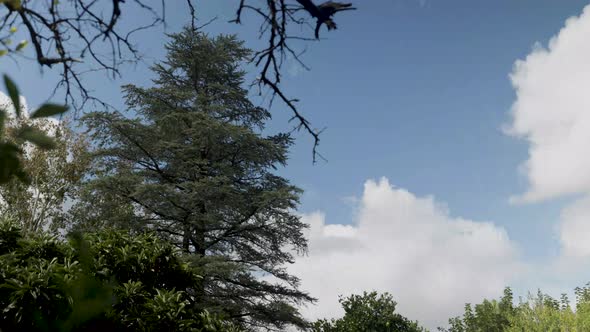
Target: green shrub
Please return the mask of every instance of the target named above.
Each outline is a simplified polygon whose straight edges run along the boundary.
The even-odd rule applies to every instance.
[[[66,241],[44,234],[25,236],[15,224],[5,221],[0,223],[0,329],[4,331],[200,331],[230,331],[235,328],[199,309],[193,299],[191,291],[200,281],[199,275],[176,249],[153,234],[131,235],[123,231],[107,230],[96,233],[73,236]]]

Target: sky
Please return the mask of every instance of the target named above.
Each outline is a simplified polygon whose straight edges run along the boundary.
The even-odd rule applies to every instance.
[[[338,31],[322,31],[322,41],[297,45],[308,49],[302,60],[312,69],[307,72],[294,61],[287,61],[283,86],[286,92],[300,99],[299,108],[316,127],[324,128],[319,149],[328,161],[312,164],[310,136],[299,133],[287,167],[279,172],[305,190],[299,212],[309,225],[309,255],[299,258],[289,270],[302,278],[301,287],[319,299],[317,305],[301,309],[308,318],[340,316],[338,296],[368,290],[389,291],[398,302],[398,311],[431,327],[444,325],[449,317],[462,313],[464,303],[501,296],[504,286],[512,286],[518,296],[539,288],[556,296],[590,281],[590,156],[586,148],[590,138],[590,44],[590,8],[587,1],[521,0],[474,1],[462,0],[378,0],[354,2],[358,10],[337,15]],[[143,63],[123,67],[122,78],[110,79],[100,75],[87,80],[97,94],[122,108],[121,84],[150,85],[148,66],[164,56],[165,33],[176,32],[189,18],[183,2],[168,2],[167,26],[137,35],[136,42],[145,55]],[[256,34],[257,22],[252,15],[245,15],[242,26],[226,23],[233,17],[237,1],[223,0],[196,0],[199,19],[219,18],[204,29],[210,34],[235,33],[254,49],[262,45]],[[30,105],[38,105],[49,96],[56,73],[23,63],[2,68],[18,80]],[[274,104],[268,132],[289,130],[289,111],[279,103]],[[124,13],[123,21],[131,26],[142,19],[131,11]]]

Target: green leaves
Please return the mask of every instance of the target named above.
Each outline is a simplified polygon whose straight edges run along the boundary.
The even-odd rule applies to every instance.
[[[28,41],[26,40],[22,40],[17,46],[15,50],[17,51],[21,51],[23,49],[28,45]]]
[[[0,109],[0,184],[6,183],[14,177],[26,182],[28,178],[23,169],[21,159],[22,153],[21,142],[29,142],[41,149],[53,149],[56,145],[54,140],[41,130],[29,126],[25,126],[17,130],[16,141],[10,141],[5,136],[5,126],[8,115],[6,109]],[[9,76],[3,75],[6,91],[14,107],[17,125],[22,119],[22,114],[19,89]],[[65,113],[68,109],[68,107],[49,103],[43,105],[32,114],[31,118],[36,119],[48,117]]]
[[[590,331],[590,283],[584,287],[575,289],[576,298],[575,311],[564,293],[560,301],[548,295],[544,294],[539,290],[535,296],[530,293],[516,305],[513,302],[514,298],[511,288],[505,288],[503,297],[499,301],[483,299],[482,303],[473,306],[466,304],[463,316],[450,319],[448,328],[439,328],[438,331],[449,332],[474,332],[478,331],[503,332],[544,331]]]
[[[21,114],[21,108],[18,89],[16,85],[7,75],[3,75],[3,77],[6,89],[11,100],[13,104],[17,118],[20,118]]]
[[[44,132],[38,129],[31,127],[25,127],[20,130],[18,136],[21,138],[35,145],[40,148],[45,149],[51,149],[55,148],[55,143],[53,139],[45,134]]]
[[[293,304],[311,301],[311,296],[298,289],[295,276],[288,275],[283,268],[292,262],[292,252],[287,247],[303,253],[307,244],[302,230],[307,227],[294,212],[300,192],[288,180],[274,174],[274,168],[285,164],[290,141],[289,135],[263,136],[260,130],[270,115],[267,111],[254,105],[248,98],[248,90],[243,87],[244,75],[239,69],[248,52],[234,37],[222,36],[213,39],[190,28],[171,36],[167,59],[153,68],[157,77],[154,87],[145,88],[129,85],[124,88],[128,107],[134,110],[132,118],[111,112],[86,113],[83,122],[95,144],[94,156],[95,174],[106,174],[92,177],[82,190],[83,195],[73,209],[81,216],[75,221],[93,227],[109,221],[121,227],[143,228],[152,227],[186,252],[191,252],[204,277],[194,292],[195,302],[204,307],[216,308],[231,317],[240,317],[249,312],[254,325],[282,331],[288,325],[302,327],[308,326]],[[251,266],[255,266],[285,281],[285,285],[265,282],[252,273]],[[241,258],[239,263],[230,259],[233,254]],[[133,208],[120,210],[125,203]],[[133,192],[133,200],[126,193]],[[236,288],[236,279],[242,285]],[[149,225],[139,220],[149,220]]]
[[[62,114],[68,111],[68,107],[67,106],[48,103],[41,106],[41,107],[31,114],[31,118],[33,119],[45,117],[49,117]]]
[[[426,330],[419,326],[417,322],[411,321],[405,317],[395,312],[397,303],[393,299],[391,295],[387,293],[381,294],[374,292],[364,292],[364,295],[352,295],[348,297],[339,299],[345,313],[343,318],[329,320],[323,319],[316,321],[312,326],[312,332],[345,332],[368,331],[391,332],[422,332]]]
[[[13,223],[0,221],[0,309],[0,331],[75,331],[79,332],[100,330],[141,332],[148,331],[210,332],[217,331],[238,331],[217,317],[204,312],[191,304],[189,295],[195,285],[196,275],[194,271],[183,267],[184,259],[179,252],[153,234],[131,235],[125,232],[109,230],[84,235],[78,234],[66,242],[51,236],[25,234]],[[124,247],[123,251],[117,249]]]
[[[21,0],[0,0],[0,3],[2,3],[12,10],[18,10],[21,6]]]

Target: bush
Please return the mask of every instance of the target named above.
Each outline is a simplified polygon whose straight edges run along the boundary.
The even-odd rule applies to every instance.
[[[66,241],[44,234],[26,236],[14,223],[0,221],[0,315],[0,329],[4,331],[199,331],[227,331],[236,330],[231,325],[197,308],[190,291],[201,281],[199,275],[176,249],[153,234],[131,235],[127,232],[108,230],[90,234],[73,236]]]
[[[320,319],[312,324],[312,332],[352,332],[363,331],[396,332],[425,332],[426,330],[419,326],[418,322],[412,321],[401,315],[395,312],[397,304],[389,293],[378,294],[377,292],[365,292],[361,295],[352,295],[339,300],[343,308],[345,313],[342,318],[328,320],[326,319]]]

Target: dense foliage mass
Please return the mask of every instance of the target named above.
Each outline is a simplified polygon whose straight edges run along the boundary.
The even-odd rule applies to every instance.
[[[24,232],[13,223],[4,221],[0,225],[0,300],[0,328],[4,331],[209,331],[231,331],[232,327],[212,317],[206,312],[198,310],[194,302],[193,289],[200,276],[174,247],[151,234],[131,235],[125,232],[110,230],[73,237],[67,242],[45,233],[32,234]]]
[[[590,286],[575,288],[576,300],[574,309],[565,294],[558,300],[539,291],[535,296],[529,295],[517,304],[514,303],[512,292],[510,288],[506,288],[503,297],[499,300],[485,300],[473,308],[467,303],[463,317],[456,317],[449,320],[450,327],[446,329],[440,328],[439,330],[449,332],[462,332],[499,331],[514,332],[531,331],[535,332],[554,331],[590,331]]]
[[[379,294],[375,292],[365,293],[362,295],[352,295],[348,297],[339,299],[345,313],[342,318],[329,320],[325,319],[319,320],[314,323],[312,329],[313,332],[345,332],[368,331],[391,332],[419,332],[427,330],[420,327],[417,322],[411,321],[405,317],[395,312],[397,304],[389,293]]]

